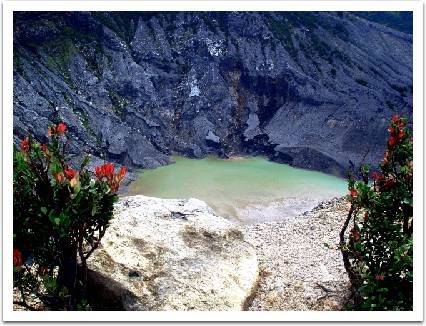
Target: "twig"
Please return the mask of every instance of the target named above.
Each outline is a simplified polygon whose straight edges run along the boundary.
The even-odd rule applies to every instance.
[[[329,289],[323,285],[317,282],[316,285],[318,285],[316,286],[320,288],[327,293],[334,292],[330,289]]]
[[[355,282],[355,274],[353,270],[352,269],[349,259],[348,251],[344,249],[345,243],[346,245],[345,238],[345,233],[347,229],[349,223],[352,217],[352,215],[355,209],[355,205],[353,204],[352,203],[347,217],[339,235],[340,239],[340,248],[342,253],[344,264],[344,266],[348,274],[350,280],[353,285]]]
[[[338,296],[335,294],[326,293],[326,294],[320,297],[319,296],[317,300],[321,300],[332,296]]]

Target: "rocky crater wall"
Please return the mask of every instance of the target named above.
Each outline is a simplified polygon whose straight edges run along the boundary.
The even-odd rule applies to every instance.
[[[175,152],[192,157],[201,157],[207,154],[226,156],[237,154],[264,154],[277,161],[340,175],[344,175],[351,162],[356,166],[362,162],[376,164],[383,153],[387,124],[392,114],[404,114],[412,120],[412,36],[364,19],[350,13],[316,12],[184,12],[172,13],[102,12],[16,13],[14,17],[14,143],[30,133],[43,142],[47,125],[52,121],[63,120],[68,124],[72,140],[70,151],[78,159],[84,151],[132,167],[151,168],[168,163],[170,153]]]

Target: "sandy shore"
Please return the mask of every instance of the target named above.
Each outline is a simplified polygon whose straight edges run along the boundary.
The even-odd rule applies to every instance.
[[[261,272],[259,285],[252,300],[248,305],[247,310],[266,310],[270,311],[283,310],[343,310],[349,295],[349,281],[344,268],[341,253],[337,246],[339,242],[339,234],[349,208],[348,202],[343,199],[335,199],[322,203],[312,210],[294,219],[279,222],[261,223],[243,226],[243,232],[247,241],[255,246],[259,261]]]

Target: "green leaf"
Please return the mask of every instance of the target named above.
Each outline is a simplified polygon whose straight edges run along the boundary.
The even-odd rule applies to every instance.
[[[96,214],[97,210],[97,206],[95,204],[92,208],[91,212],[91,216],[94,216]]]
[[[368,174],[370,170],[370,166],[369,164],[366,164],[362,165],[361,169],[363,173]]]
[[[81,183],[78,183],[74,188],[74,193],[78,194],[80,192],[81,188]]]
[[[43,214],[46,214],[47,212],[47,208],[45,207],[41,207],[40,209]]]
[[[354,244],[354,248],[357,252],[358,251],[362,252],[364,249],[364,245],[359,242],[357,242]]]
[[[90,160],[90,156],[88,155],[86,155],[80,167],[80,171],[83,171],[84,167],[85,169]]]

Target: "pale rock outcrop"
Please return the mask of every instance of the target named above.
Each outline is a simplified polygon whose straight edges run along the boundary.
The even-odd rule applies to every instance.
[[[256,284],[258,275],[258,264],[256,254],[253,246],[244,241],[242,234],[233,223],[218,216],[202,201],[195,199],[161,199],[142,196],[123,197],[115,207],[115,216],[102,241],[102,245],[89,260],[89,275],[90,291],[105,303],[112,305],[111,309],[144,310],[241,310]]]

